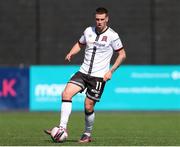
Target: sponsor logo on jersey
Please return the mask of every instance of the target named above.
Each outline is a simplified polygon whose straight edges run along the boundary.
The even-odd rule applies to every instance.
[[[103,44],[98,42],[94,42],[94,45],[98,47],[103,47],[107,44]]]

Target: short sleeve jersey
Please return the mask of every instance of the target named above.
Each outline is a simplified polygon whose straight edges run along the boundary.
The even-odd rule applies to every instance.
[[[82,44],[86,45],[85,50],[85,54],[83,63],[81,66],[79,71],[85,74],[96,77],[103,77],[105,73],[109,70],[110,65],[110,61],[112,57],[113,53],[113,49],[114,51],[118,51],[122,49],[123,47],[122,43],[118,34],[113,30],[109,27],[103,32],[99,34],[97,32],[95,28],[96,27],[89,27],[87,28],[86,28],[83,34],[79,40],[79,43]]]

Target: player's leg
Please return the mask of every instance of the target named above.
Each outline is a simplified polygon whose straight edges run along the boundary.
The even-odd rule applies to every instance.
[[[59,126],[60,126],[66,129],[67,127],[67,125],[69,118],[70,115],[72,110],[72,97],[77,93],[83,89],[81,87],[77,85],[72,83],[68,83],[63,92],[62,93],[62,97],[61,112],[60,122]]]
[[[59,126],[63,127],[65,130],[67,127],[67,125],[69,118],[70,115],[72,110],[72,97],[77,93],[84,90],[85,86],[83,85],[85,85],[82,77],[82,73],[78,72],[70,79],[70,80],[66,86],[63,92],[62,91],[62,96],[61,113]],[[44,130],[45,132],[46,133],[50,135],[51,131],[51,129],[47,129],[49,130]]]
[[[92,77],[87,84],[88,84],[87,89],[86,96],[87,96],[85,100],[85,130],[80,140],[78,141],[83,143],[90,142],[91,140],[91,133],[92,131],[95,118],[94,105],[95,107],[96,102],[98,102],[99,101],[104,89],[105,83],[102,78],[98,78]]]
[[[93,127],[95,117],[94,108],[96,102],[94,100],[90,99],[87,97],[86,96],[85,103],[85,132],[90,136],[91,136],[91,132]]]
[[[68,83],[65,88],[63,92],[62,93],[62,100],[61,107],[60,120],[59,127],[61,127],[66,130],[67,129],[67,125],[69,118],[70,115],[72,110],[72,97],[77,93],[83,89],[81,87],[77,85],[72,83]],[[49,135],[51,134],[51,129],[48,129],[44,130],[45,133]]]
[[[94,108],[96,102],[94,100],[90,99],[87,97],[86,96],[85,103],[85,129],[83,135],[82,135],[80,140],[78,141],[81,142],[91,142],[91,133],[93,126],[95,117]]]

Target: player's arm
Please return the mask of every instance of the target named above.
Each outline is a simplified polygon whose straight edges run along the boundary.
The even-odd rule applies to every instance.
[[[118,55],[116,59],[114,64],[113,65],[110,70],[112,74],[117,68],[118,68],[125,59],[126,58],[126,54],[124,49],[122,49],[118,51]]]
[[[78,42],[76,43],[75,44],[67,55],[66,54],[65,60],[68,60],[70,62],[73,55],[77,54],[81,49],[84,45]]]
[[[118,51],[117,50],[118,55],[113,65],[109,71],[105,74],[103,80],[106,81],[111,79],[113,73],[121,64],[125,59],[126,58],[126,54],[124,49],[123,48],[121,49]]]

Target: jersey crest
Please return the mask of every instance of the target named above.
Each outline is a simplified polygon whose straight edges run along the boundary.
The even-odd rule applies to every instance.
[[[103,36],[101,41],[103,41],[107,42],[107,36]]]

